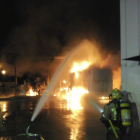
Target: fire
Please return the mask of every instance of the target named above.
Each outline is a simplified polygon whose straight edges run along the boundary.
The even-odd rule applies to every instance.
[[[107,57],[105,53],[105,55],[97,49],[98,43],[97,45],[88,41],[84,41],[84,42],[80,44],[72,56],[70,63],[74,60],[73,66],[71,67],[70,72],[71,73],[70,78],[66,78],[69,79],[71,79],[70,80],[66,82],[65,79],[63,82],[65,86],[66,87],[60,87],[60,94],[63,99],[64,95],[66,100],[67,99],[68,104],[67,105],[67,109],[77,110],[82,108],[80,101],[82,97],[83,94],[88,93],[88,90],[87,91],[84,87],[87,87],[92,95],[93,90],[91,89],[89,87],[89,83],[92,82],[90,78],[90,71],[88,72],[83,70],[85,70],[89,68],[89,67],[94,68],[94,67],[97,68],[102,69],[106,68],[112,71],[113,75],[111,77],[110,75],[109,79],[111,82],[109,89],[114,88],[119,88],[120,90],[120,83],[121,85],[120,78],[121,80],[120,71],[120,65],[119,63],[120,59],[119,54],[115,55],[108,54]],[[105,94],[103,97],[101,97],[102,102],[106,102],[108,100],[108,96],[107,98]],[[91,75],[91,79],[93,76],[94,79],[94,75]],[[101,79],[103,79],[99,77],[99,81]],[[112,79],[113,81],[113,87],[112,84]],[[88,50],[87,47],[84,46],[88,46]],[[92,69],[88,69],[91,70],[92,73]],[[85,76],[87,73],[87,77]],[[82,84],[83,87],[81,87]],[[100,87],[103,88],[103,87],[104,86]],[[83,73],[81,72],[84,71]]]
[[[30,88],[26,95],[29,96],[34,96],[38,95],[38,92],[36,92],[31,89]]]
[[[6,110],[7,106],[6,102],[5,102],[3,103],[2,104],[2,112],[5,112],[7,109]]]
[[[120,77],[121,73],[121,69],[122,68],[118,67],[117,68],[113,70],[113,89],[116,88],[120,89],[121,87],[120,88],[121,82],[121,75]]]
[[[83,109],[81,105],[81,101],[80,103],[82,96],[82,95],[90,93],[89,92],[89,91],[83,87],[81,86],[76,86],[78,87],[74,86],[71,91],[66,85],[66,87],[60,88],[60,92],[59,94],[57,93],[57,97],[63,98],[67,100],[67,106],[63,106],[63,107],[61,105],[61,108],[65,108],[68,110],[81,110]],[[54,95],[55,97],[56,95],[56,94]]]
[[[84,87],[79,86],[75,87],[76,86],[72,87],[72,89],[71,91],[68,87],[62,88],[61,87],[60,91],[65,91],[66,93],[66,97],[65,97],[67,100],[67,109],[70,110],[68,109],[77,110],[81,110],[82,108],[80,101],[81,98],[83,94],[84,94],[88,93],[88,89],[87,91]],[[75,62],[72,69],[71,68],[70,73],[75,73],[75,77],[78,78],[79,76],[79,72],[84,70],[88,68],[91,64],[92,63],[87,61],[83,61],[79,63],[77,63]],[[65,79],[64,81],[63,79],[63,83],[66,83]]]
[[[76,110],[81,110],[82,108],[80,101],[80,100],[82,96],[83,95],[89,93],[88,90],[87,90],[82,87],[73,87],[72,90],[66,93],[66,97],[68,105],[67,106],[68,111],[69,109]]]
[[[106,98],[103,96],[102,99],[103,100]]]
[[[72,89],[70,89],[68,84],[70,83],[65,80],[63,80],[64,85],[65,83],[64,87],[61,87],[60,89],[60,93],[57,97],[60,95],[61,98],[65,98],[67,101],[67,107],[66,107],[69,111],[69,109],[74,110],[81,110],[82,108],[80,101],[82,97],[82,95],[86,94],[90,91],[87,90],[83,87],[79,85],[75,86],[76,85],[71,85],[73,86]],[[73,66],[70,71],[70,73],[75,73],[75,77],[78,78],[79,76],[79,72],[80,72],[88,68],[91,64],[91,62],[89,61],[83,61],[81,62],[75,62]],[[62,109],[62,106],[61,107]]]
[[[74,65],[70,72],[71,73],[75,73],[76,78],[80,77],[79,76],[79,73],[77,72],[82,71],[83,71],[83,70],[88,68],[91,64],[92,63],[87,61],[83,61],[80,63],[74,63]]]
[[[113,73],[113,89],[116,88],[120,89],[121,87],[120,88],[121,84],[121,68],[119,64],[118,64],[120,60],[120,54],[114,55],[109,54],[105,60],[101,62],[100,67],[101,68],[105,68],[106,67],[111,69]]]
[[[65,79],[64,81],[63,79],[63,83],[66,83]]]

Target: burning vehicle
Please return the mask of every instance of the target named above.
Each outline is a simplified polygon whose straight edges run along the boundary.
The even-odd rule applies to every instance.
[[[82,72],[80,77],[81,79],[80,78],[81,83],[85,88],[86,86],[90,94],[96,96],[97,99],[102,99],[100,100],[108,99],[108,95],[112,89],[113,87],[113,77],[112,72],[111,70],[106,68],[102,68],[90,67],[89,69]]]
[[[112,71],[111,69],[94,67],[95,66],[90,66],[90,63],[86,61],[81,62],[83,63],[74,63],[74,65],[72,69],[71,69],[67,78],[63,79],[60,80],[59,87],[59,92],[57,89],[57,93],[54,94],[54,96],[57,96],[66,99],[68,103],[67,109],[82,109],[81,103],[80,102],[82,98],[82,96],[84,96],[86,95],[93,98],[97,100],[102,100],[100,101],[107,100],[107,101],[109,100],[108,95],[112,89],[113,87],[113,76]]]

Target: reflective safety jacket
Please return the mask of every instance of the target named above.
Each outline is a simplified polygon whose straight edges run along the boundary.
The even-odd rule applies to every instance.
[[[117,113],[118,105],[115,103],[111,101],[110,103],[109,101],[109,103],[105,105],[104,110],[104,114],[103,112],[104,117],[106,120],[110,119],[114,121],[117,121]]]
[[[102,113],[102,117],[100,119],[103,124],[105,124],[105,126],[106,126],[108,131],[112,130],[111,126],[110,125],[108,120],[110,119],[113,124],[115,130],[121,131],[120,130],[118,124],[117,126],[118,122],[117,120],[118,118],[117,112],[118,106],[119,105],[114,102],[110,101],[109,103],[104,106],[104,112]],[[119,103],[119,100],[118,101]]]
[[[104,106],[104,112],[101,114],[103,114],[100,120],[103,122],[108,129],[109,131],[111,128],[108,122],[108,118],[109,119],[111,120],[113,124],[115,129],[118,130],[119,130],[120,128],[121,132],[126,133],[126,128],[128,128],[122,125],[121,111],[120,106],[120,102],[122,103],[125,101],[114,99],[116,100],[111,101],[107,104]]]

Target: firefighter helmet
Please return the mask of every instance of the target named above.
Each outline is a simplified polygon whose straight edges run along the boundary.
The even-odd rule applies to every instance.
[[[121,91],[116,88],[112,90],[110,96],[109,94],[109,99],[113,100],[116,99],[121,99],[122,98],[122,94]]]

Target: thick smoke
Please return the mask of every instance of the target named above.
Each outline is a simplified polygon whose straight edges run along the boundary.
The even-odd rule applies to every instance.
[[[113,88],[118,88],[120,89],[121,80],[120,61],[120,54],[119,52],[115,54],[108,53],[107,55],[106,50],[105,52],[102,45],[95,40],[89,41],[91,40],[83,40],[76,45],[72,44],[78,49],[75,50],[69,59],[70,59],[67,63],[66,70],[65,74],[69,74],[70,70],[73,66],[74,62],[79,63],[85,61],[92,63],[90,65],[90,66],[102,69],[106,68],[111,70],[113,74]],[[67,77],[64,75],[63,73],[63,77]]]
[[[119,40],[114,39],[117,35],[118,32],[115,32],[112,36],[111,32],[118,31],[119,29],[119,20],[115,21],[118,17],[118,15],[114,9],[114,15],[109,15],[108,13],[112,9],[101,5],[108,4],[105,2],[99,3],[101,2],[95,2],[91,4],[90,0],[81,2],[75,1],[67,1],[63,0],[55,1],[57,0],[47,1],[43,1],[34,0],[29,1],[25,0],[26,1],[17,1],[17,9],[21,16],[22,24],[12,29],[5,47],[2,51],[2,55],[3,67],[8,70],[9,75],[14,75],[14,66],[18,67],[17,68],[17,75],[21,76],[28,71],[36,73],[37,72],[41,74],[46,77],[48,75],[48,71],[52,75],[58,67],[62,61],[53,60],[53,56],[66,56],[67,53],[81,43],[85,39],[97,45],[98,51],[101,56],[102,60],[107,60],[109,55],[116,55],[119,50]],[[83,50],[81,59],[85,59],[86,56]],[[88,58],[94,60],[93,55],[90,54]],[[112,3],[112,7],[114,8],[115,3]],[[78,55],[74,58],[79,60]],[[107,14],[106,15],[104,19],[103,14]],[[108,20],[112,18],[113,21]],[[118,60],[116,63],[118,66]],[[111,28],[111,31],[108,29]],[[86,44],[85,49],[86,51]]]

